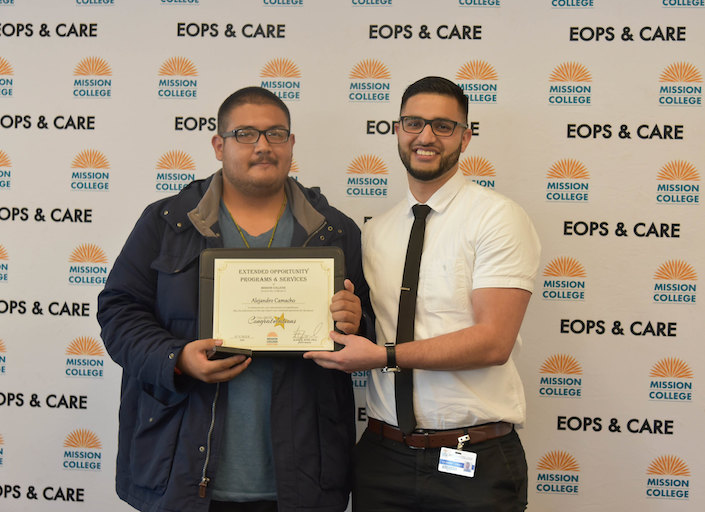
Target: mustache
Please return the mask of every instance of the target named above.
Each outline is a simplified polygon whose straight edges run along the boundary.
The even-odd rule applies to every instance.
[[[270,157],[268,156],[263,156],[250,161],[251,165],[255,165],[264,163],[271,164],[275,164],[279,161],[275,158]]]

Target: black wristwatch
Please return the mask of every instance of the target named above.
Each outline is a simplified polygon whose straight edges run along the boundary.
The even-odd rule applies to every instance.
[[[387,356],[387,361],[386,366],[381,369],[382,373],[395,372],[402,371],[396,363],[395,344],[393,343],[385,343],[386,350]]]

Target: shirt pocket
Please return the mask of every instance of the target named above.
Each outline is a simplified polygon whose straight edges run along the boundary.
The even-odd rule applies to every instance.
[[[468,301],[465,270],[462,260],[455,258],[445,258],[441,257],[435,259],[423,270],[420,276],[419,293],[425,310],[436,313],[443,312],[466,311],[468,307]]]

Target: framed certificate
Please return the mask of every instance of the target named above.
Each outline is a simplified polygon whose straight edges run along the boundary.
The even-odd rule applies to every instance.
[[[305,351],[331,351],[341,348],[329,338],[329,332],[335,328],[330,311],[331,298],[335,292],[344,288],[345,268],[343,251],[337,247],[298,247],[293,248],[243,249],[206,249],[201,253],[199,283],[199,337],[223,339],[223,345],[216,348],[215,357],[227,357],[234,354],[299,355]]]

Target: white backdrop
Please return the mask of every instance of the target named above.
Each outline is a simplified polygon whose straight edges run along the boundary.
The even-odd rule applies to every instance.
[[[390,129],[406,84],[431,73],[455,79],[470,95],[473,138],[461,161],[463,170],[475,180],[517,200],[533,217],[544,247],[537,286],[522,331],[523,345],[517,357],[527,393],[528,421],[520,433],[528,455],[530,511],[702,510],[705,463],[699,441],[705,424],[699,384],[703,371],[703,309],[697,298],[699,274],[705,266],[700,185],[705,162],[702,89],[705,66],[705,6],[703,0],[177,0],[0,0],[0,510],[129,510],[113,493],[120,372],[104,351],[95,318],[97,293],[143,206],[218,168],[210,144],[217,107],[228,94],[245,85],[263,85],[279,93],[291,108],[296,142],[292,174],[309,186],[320,186],[331,202],[361,224],[402,198],[407,185]],[[355,376],[360,426],[364,426],[364,374]]]

